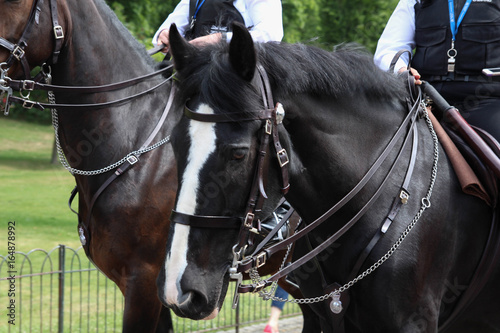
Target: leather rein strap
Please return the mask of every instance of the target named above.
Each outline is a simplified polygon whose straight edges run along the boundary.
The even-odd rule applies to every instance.
[[[395,165],[408,141],[411,132],[416,130],[415,124],[420,109],[421,99],[421,94],[419,93],[416,100],[408,114],[382,153],[365,175],[351,191],[347,195],[320,217],[292,236],[268,248],[257,254],[244,259],[237,263],[237,271],[241,273],[249,271],[251,269],[261,267],[266,261],[270,257],[275,253],[285,248],[318,227],[351,200],[368,182],[379,168],[383,162],[389,155],[398,141],[406,133],[405,143],[402,146],[399,154],[381,185],[372,197],[358,213],[348,222],[334,234],[307,254],[292,263],[266,280],[261,281],[259,285],[242,285],[238,287],[238,293],[252,292],[256,292],[270,285],[275,281],[288,274],[313,258],[330,246],[350,229],[364,214],[375,201],[381,193],[381,189],[390,176]],[[261,246],[256,249],[255,254]]]

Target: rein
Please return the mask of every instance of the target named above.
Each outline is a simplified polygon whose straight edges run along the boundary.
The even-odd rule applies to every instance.
[[[44,0],[34,0],[26,25],[18,42],[14,44],[0,36],[0,46],[10,51],[10,55],[6,62],[0,63],[0,103],[5,98],[4,106],[0,106],[5,115],[9,114],[10,104],[15,103],[20,104],[26,109],[35,108],[41,110],[48,108],[79,110],[97,109],[118,106],[150,93],[161,87],[171,79],[173,75],[167,78],[157,85],[139,93],[117,100],[103,103],[87,104],[63,104],[35,102],[29,99],[31,91],[38,90],[53,92],[81,93],[86,94],[109,92],[127,88],[164,73],[171,69],[173,65],[168,66],[160,70],[135,78],[111,84],[96,86],[58,86],[40,82],[44,79],[50,82],[50,66],[43,64],[41,72],[33,79],[30,74],[30,66],[25,56],[27,43],[33,24],[38,24]],[[54,37],[54,49],[49,63],[56,64],[64,42],[64,32],[58,21],[57,8],[57,0],[49,0]],[[8,77],[8,71],[16,60],[20,61],[26,80],[13,80]],[[164,45],[159,45],[148,52],[149,56],[163,49]],[[13,91],[19,91],[22,97],[13,96]],[[48,72],[44,71],[46,66],[48,67]],[[23,91],[29,92],[23,96]]]

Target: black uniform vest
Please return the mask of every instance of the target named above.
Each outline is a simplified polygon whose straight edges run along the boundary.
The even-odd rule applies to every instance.
[[[480,75],[483,68],[494,67],[500,67],[500,0],[473,0],[457,32],[455,43],[455,49],[457,50],[455,72],[464,75]],[[423,0],[415,5],[415,33],[416,51],[411,65],[423,75],[446,75],[448,72],[447,68],[448,60],[447,52],[451,46],[452,36],[450,26],[448,0]],[[455,15],[457,19],[466,0],[455,0]]]
[[[245,23],[242,16],[233,4],[234,0],[206,0],[200,8],[196,16],[195,25],[186,31],[186,39],[192,39],[218,32],[225,32],[229,31],[231,23],[235,21],[239,22],[243,24]],[[196,10],[196,0],[190,0],[190,20],[191,22]],[[199,1],[201,4],[202,0]]]

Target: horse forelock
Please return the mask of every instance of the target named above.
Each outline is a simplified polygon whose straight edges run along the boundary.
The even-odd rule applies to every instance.
[[[227,52],[228,48],[224,45],[218,44],[203,48],[191,62],[189,67],[180,73],[181,99],[186,100],[193,96],[197,96],[201,102],[205,103],[213,108],[214,113],[248,112],[250,113],[262,108],[262,101],[259,97],[257,90],[250,82],[244,80],[236,74],[229,61]]]

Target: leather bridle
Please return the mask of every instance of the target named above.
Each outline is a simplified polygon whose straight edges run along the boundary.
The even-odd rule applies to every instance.
[[[29,16],[21,36],[17,43],[13,43],[2,37],[0,37],[0,46],[10,51],[10,55],[5,64],[6,68],[10,68],[14,63],[15,61],[19,61],[22,66],[25,78],[30,80],[30,66],[25,55],[25,50],[28,45],[28,41],[32,28],[34,24],[38,25],[40,13],[41,13],[44,0],[34,0],[30,12]],[[50,63],[55,64],[57,62],[59,55],[64,43],[64,31],[58,20],[57,4],[57,0],[50,0],[50,7],[52,23],[52,27],[55,42]]]
[[[213,228],[240,229],[238,245],[241,249],[248,243],[253,243],[253,234],[259,234],[261,230],[259,217],[264,201],[267,197],[265,187],[269,153],[269,146],[272,141],[282,174],[282,193],[286,194],[290,187],[288,177],[288,167],[289,161],[288,154],[281,144],[278,129],[281,125],[285,114],[282,106],[279,102],[274,106],[268,77],[262,66],[258,63],[256,73],[259,78],[256,83],[258,89],[262,94],[264,109],[253,112],[239,112],[228,114],[206,114],[193,111],[186,105],[184,109],[184,115],[190,119],[203,122],[238,122],[258,120],[264,121],[264,125],[262,130],[258,158],[257,156],[255,175],[251,188],[246,210],[245,217],[215,216],[202,216],[186,214],[173,210],[170,219],[172,223],[178,223],[200,228]]]

